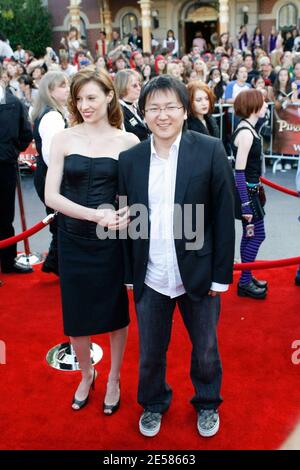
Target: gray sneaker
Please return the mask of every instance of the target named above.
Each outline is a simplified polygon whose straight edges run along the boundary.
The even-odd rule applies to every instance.
[[[199,411],[197,421],[197,428],[199,432],[199,434],[203,437],[211,437],[217,433],[219,429],[220,421],[218,411],[214,409],[203,409]]]
[[[156,413],[149,411],[145,410],[141,416],[140,420],[139,421],[139,429],[142,435],[149,437],[152,437],[158,434],[161,424],[162,414],[160,413]]]

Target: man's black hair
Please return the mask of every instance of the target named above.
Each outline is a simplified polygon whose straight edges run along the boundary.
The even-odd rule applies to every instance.
[[[158,91],[173,91],[176,95],[181,104],[184,106],[185,111],[187,111],[189,102],[189,98],[187,88],[182,82],[175,78],[169,75],[163,75],[152,78],[147,84],[145,84],[142,88],[139,100],[139,108],[143,115],[145,112],[145,108],[147,99]]]

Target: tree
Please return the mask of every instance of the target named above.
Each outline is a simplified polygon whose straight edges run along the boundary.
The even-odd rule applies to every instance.
[[[51,16],[48,10],[42,4],[41,0],[0,0],[0,30],[6,35],[10,42],[11,47],[15,49],[18,44],[23,44],[24,48],[33,51],[36,56],[43,55],[47,46],[51,46],[52,40]]]

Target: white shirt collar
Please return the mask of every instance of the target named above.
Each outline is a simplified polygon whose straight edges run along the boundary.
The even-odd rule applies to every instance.
[[[170,151],[175,150],[177,155],[178,155],[180,143],[182,136],[182,131],[181,131],[171,146]],[[151,138],[151,158],[155,157],[159,157],[154,146],[154,138],[152,133]]]
[[[5,93],[5,89],[0,82],[0,102],[3,101],[4,101]]]

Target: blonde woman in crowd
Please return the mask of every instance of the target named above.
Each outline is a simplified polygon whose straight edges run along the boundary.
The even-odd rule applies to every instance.
[[[141,76],[137,71],[130,69],[120,71],[116,74],[114,82],[119,98],[119,102],[122,108],[125,130],[134,134],[138,137],[140,141],[148,138],[149,132],[142,116],[138,108],[138,101],[141,89]]]
[[[33,123],[33,133],[38,154],[37,161],[37,167],[34,176],[34,182],[37,193],[42,202],[45,204],[44,194],[45,186],[45,181],[49,163],[50,148],[54,135],[62,130],[67,126],[66,113],[66,108],[69,86],[67,77],[62,71],[51,71],[44,75],[40,83],[39,89],[35,101],[31,116]],[[42,267],[42,271],[49,273],[59,274],[58,266],[57,243],[57,225],[55,220],[49,226],[52,238],[47,256]],[[46,210],[47,214],[53,213],[53,210],[46,206]]]

